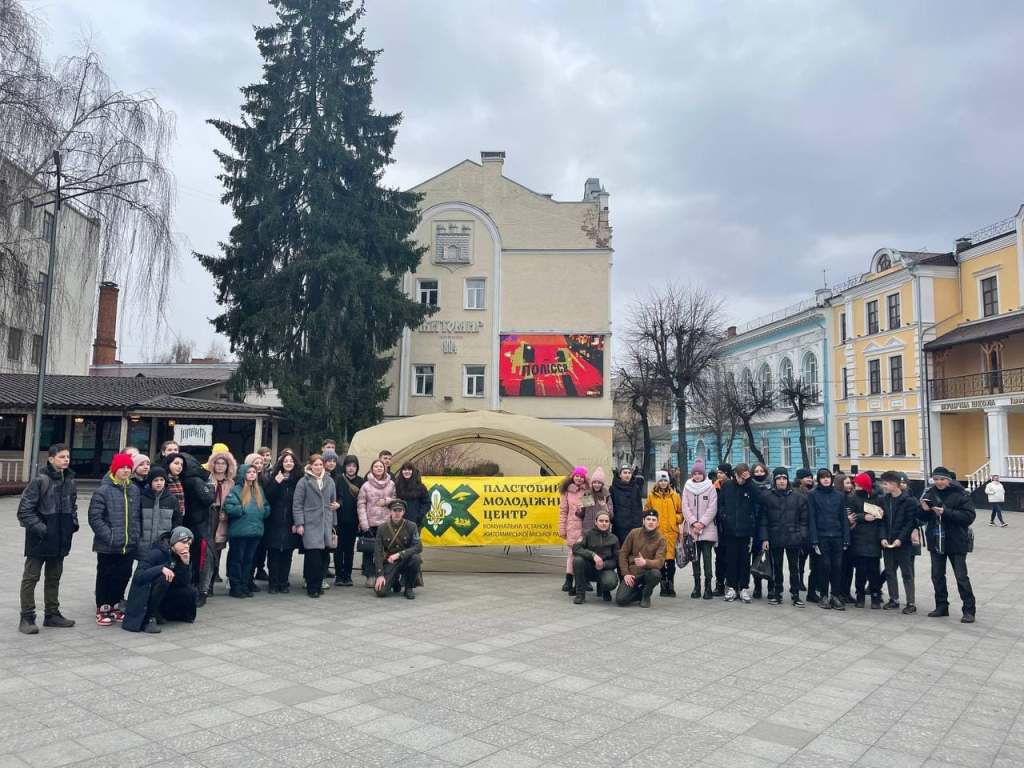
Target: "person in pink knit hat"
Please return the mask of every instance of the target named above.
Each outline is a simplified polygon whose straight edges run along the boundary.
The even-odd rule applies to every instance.
[[[594,503],[588,480],[588,473],[586,467],[578,466],[564,479],[560,487],[559,520],[559,536],[564,539],[570,551],[566,559],[566,576],[562,591],[574,596],[573,556],[570,548],[581,538],[583,531],[584,507]]]
[[[704,461],[697,459],[691,467],[691,477],[685,483],[682,495],[684,520],[679,533],[691,536],[696,543],[697,558],[692,562],[694,587],[691,598],[713,599],[711,583],[712,575],[712,551],[718,540],[717,529],[715,521],[717,513],[717,492],[712,481],[706,477]],[[701,593],[701,566],[703,566],[704,589]]]

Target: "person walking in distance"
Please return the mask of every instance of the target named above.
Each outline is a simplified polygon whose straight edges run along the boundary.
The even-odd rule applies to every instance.
[[[976,603],[967,568],[967,556],[973,547],[973,538],[970,528],[976,518],[974,506],[969,494],[959,484],[955,483],[949,470],[941,466],[935,468],[932,473],[933,484],[925,493],[921,501],[917,518],[926,524],[925,536],[931,559],[931,574],[935,596],[936,606],[928,617],[945,617],[949,615],[948,592],[946,581],[947,563],[951,564],[963,606],[961,623],[974,623],[976,615]]]
[[[35,594],[36,586],[45,569],[44,590],[44,627],[71,628],[76,623],[60,613],[59,586],[65,560],[71,549],[73,535],[79,530],[77,511],[77,491],[74,474],[69,468],[70,454],[66,445],[59,443],[49,446],[47,462],[22,493],[17,512],[18,521],[25,530],[25,562],[20,592],[21,614],[19,629],[23,634],[37,634]]]
[[[989,483],[986,484],[984,491],[991,506],[990,526],[995,526],[997,518],[1000,526],[1005,528],[1009,525],[1004,521],[1002,513],[1002,506],[1005,501],[1005,490],[998,475],[992,475]]]

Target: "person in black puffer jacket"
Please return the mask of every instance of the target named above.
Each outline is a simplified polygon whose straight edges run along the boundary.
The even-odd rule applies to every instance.
[[[123,620],[124,615],[121,605],[130,578],[142,526],[140,495],[138,487],[131,481],[132,457],[126,454],[118,454],[113,457],[110,469],[90,499],[88,521],[94,534],[93,549],[97,556],[97,571],[95,589],[97,609],[96,620],[98,625],[106,627]]]
[[[183,461],[183,468],[178,478],[181,484],[184,496],[184,510],[183,525],[193,533],[192,549],[190,563],[193,575],[193,583],[198,587],[212,583],[213,557],[206,557],[207,548],[214,547],[211,509],[214,499],[214,487],[210,480],[210,475],[192,455],[186,453],[170,454],[164,458],[164,466],[168,467],[177,457]],[[199,606],[205,605],[205,595],[200,593]]]
[[[56,444],[49,447],[47,464],[39,470],[39,475],[24,489],[18,506],[17,519],[25,530],[25,563],[20,593],[21,615],[19,630],[26,634],[37,634],[36,618],[35,589],[45,566],[44,594],[45,608],[44,626],[67,628],[74,626],[75,621],[62,617],[59,608],[59,584],[63,569],[64,558],[70,553],[73,534],[79,530],[77,511],[77,490],[73,473],[68,468],[70,453],[65,444]]]
[[[137,556],[139,560],[146,555],[151,547],[174,528],[181,524],[181,517],[177,501],[166,487],[167,474],[163,467],[157,466],[151,469],[141,487],[141,504],[142,527],[137,549]]]
[[[915,598],[915,581],[912,536],[917,526],[918,501],[903,489],[900,473],[889,471],[882,473],[881,482],[885,494],[880,501],[884,511],[882,542],[881,542],[889,600],[882,608],[889,610],[900,609],[898,569],[902,579],[907,602],[902,611],[903,615],[916,613]]]
[[[614,511],[613,531],[621,543],[632,529],[641,527],[643,522],[643,480],[635,477],[631,468],[623,465],[619,470],[612,482],[609,489],[612,500],[612,507]]]
[[[794,606],[803,608],[804,604],[800,597],[800,577],[799,564],[801,552],[807,542],[808,528],[808,510],[807,495],[790,489],[788,471],[785,467],[777,467],[773,473],[774,487],[769,491],[761,491],[760,500],[759,538],[763,542],[762,547],[771,553],[773,577],[769,584],[769,603],[777,605],[781,602],[784,557],[788,565],[791,597]]]
[[[865,504],[881,507],[880,500],[873,496],[873,484],[867,473],[860,473],[854,478],[855,492],[846,495],[846,509],[848,521],[851,514],[854,520],[850,528],[850,555],[853,563],[855,574],[856,598],[855,603],[856,607],[864,607],[866,593],[870,592],[872,609],[881,609],[881,589],[882,577],[880,569],[880,560],[882,553],[881,542],[885,532],[884,520],[875,516]]]
[[[959,484],[955,483],[949,470],[940,466],[932,472],[933,485],[925,492],[917,518],[926,524],[925,536],[931,559],[931,574],[935,595],[936,609],[928,614],[931,618],[949,616],[946,579],[947,561],[952,565],[963,607],[962,623],[974,623],[976,614],[976,603],[967,568],[967,556],[972,547],[970,527],[976,519],[976,513],[970,496]]]
[[[818,583],[809,585],[819,594],[819,606],[826,609],[845,610],[845,604],[841,597],[845,591],[842,585],[842,557],[850,542],[849,522],[846,513],[843,495],[832,486],[832,472],[826,468],[820,468],[817,474],[817,486],[808,494],[809,506],[809,533],[808,542],[814,555],[818,558],[817,570],[812,566],[812,574],[817,571]]]
[[[576,591],[575,604],[584,604],[587,585],[593,580],[597,582],[597,593],[605,602],[610,602],[618,583],[616,572],[620,545],[618,539],[611,530],[611,515],[604,510],[597,512],[593,529],[589,529],[572,547],[573,559],[573,572]]]
[[[726,481],[719,490],[716,523],[719,529],[720,546],[723,541],[726,563],[725,579],[727,588],[725,598],[729,602],[739,597],[746,604],[752,599],[749,590],[751,539],[757,534],[757,503],[758,489],[752,480],[748,465],[741,463],[732,469],[733,479]]]
[[[263,486],[270,508],[270,515],[264,522],[264,543],[267,555],[268,573],[268,593],[290,593],[289,579],[294,551],[300,547],[301,539],[295,532],[292,510],[295,487],[302,476],[302,470],[294,453],[289,449],[284,449],[273,466],[263,479]]]

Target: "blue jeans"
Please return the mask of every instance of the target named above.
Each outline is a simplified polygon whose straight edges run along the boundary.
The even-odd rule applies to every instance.
[[[991,506],[991,515],[990,522],[994,523],[998,517],[999,522],[1002,523],[1004,522],[1001,508],[1002,505],[998,503],[993,503]]]
[[[227,566],[227,571],[231,593],[245,594],[251,592],[251,579],[256,549],[262,537],[240,537],[229,539]]]

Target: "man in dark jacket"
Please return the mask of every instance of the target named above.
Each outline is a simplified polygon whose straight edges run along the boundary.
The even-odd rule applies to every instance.
[[[25,489],[20,500],[17,513],[18,521],[25,529],[25,563],[20,593],[21,611],[19,631],[26,634],[37,634],[35,595],[35,589],[45,566],[44,595],[44,626],[66,628],[73,627],[75,622],[62,616],[59,609],[59,584],[63,569],[63,561],[70,551],[73,534],[79,530],[77,511],[77,491],[73,473],[68,469],[70,454],[65,444],[56,444],[49,447],[47,464],[39,470],[39,474]]]
[[[897,576],[897,568],[901,575],[907,602],[901,613],[910,614],[916,613],[915,598],[915,583],[912,535],[917,525],[918,501],[904,490],[900,473],[888,470],[881,475],[881,485],[885,495],[879,500],[884,512],[881,544],[889,601],[882,607],[886,610],[900,609],[899,583]]]
[[[575,604],[584,604],[586,591],[590,581],[597,581],[597,593],[605,602],[611,602],[612,594],[618,584],[616,570],[618,563],[619,541],[611,529],[611,517],[607,511],[602,510],[596,514],[594,527],[584,533],[582,538],[573,544],[573,572],[576,588]]]
[[[820,557],[814,556],[809,544],[806,544],[800,558],[799,567],[800,588],[808,592],[807,598],[809,602],[818,602],[817,585],[820,577],[818,573]],[[815,487],[814,473],[808,467],[802,467],[796,470],[794,491],[807,496]],[[805,581],[808,560],[810,560],[810,571]]]
[[[390,518],[378,528],[375,541],[374,563],[378,575],[374,586],[377,597],[386,597],[400,578],[406,599],[415,599],[414,587],[420,572],[422,546],[418,526],[411,521],[404,519],[406,503],[398,498],[389,502]]]
[[[741,463],[732,469],[733,479],[726,481],[719,490],[716,522],[719,534],[719,547],[725,551],[725,561],[726,601],[733,601],[738,597],[745,603],[752,602],[749,589],[751,540],[757,530],[757,489],[754,485],[747,464]]]
[[[624,466],[619,469],[609,488],[614,513],[612,530],[622,543],[631,529],[641,527],[643,519],[643,495],[642,480],[639,484],[631,468]]]
[[[826,468],[820,468],[817,474],[817,485],[809,495],[809,535],[808,542],[814,555],[819,558],[817,586],[812,582],[812,589],[816,587],[819,594],[819,606],[826,609],[846,610],[841,596],[845,591],[842,585],[842,563],[843,553],[850,545],[850,530],[843,497],[832,485],[832,472]]]
[[[855,605],[861,608],[865,606],[865,594],[870,594],[872,609],[881,609],[881,581],[880,561],[882,556],[881,542],[885,534],[884,509],[879,506],[879,499],[874,497],[872,479],[865,473],[859,473],[854,479],[855,492],[846,496],[846,519],[853,518],[850,531],[850,547],[848,551],[855,574],[856,594]]]
[[[777,467],[773,473],[773,488],[769,491],[762,491],[760,498],[759,536],[763,549],[769,551],[772,559],[773,578],[769,583],[769,603],[775,605],[781,604],[783,576],[783,558],[788,563],[791,599],[794,607],[802,607],[806,604],[800,599],[800,584],[799,561],[801,553],[807,542],[808,526],[808,510],[807,495],[790,489],[788,471],[785,467]]]
[[[189,563],[192,533],[179,525],[150,547],[136,569],[126,603],[125,616],[122,626],[123,630],[153,634],[161,632],[160,625],[167,620],[193,623],[196,617],[198,591],[192,584]]]
[[[751,548],[751,561],[755,560],[762,549],[762,543],[758,534],[758,521],[760,517],[760,499],[763,493],[771,490],[772,481],[767,468],[762,462],[756,462],[751,469],[752,475],[750,481],[756,491],[755,496],[755,503],[757,507],[755,514],[755,526],[753,546]],[[753,578],[754,588],[752,598],[757,599],[763,598],[763,579],[754,575]]]
[[[931,559],[931,575],[935,594],[936,608],[928,614],[931,618],[949,616],[948,593],[946,581],[947,561],[952,565],[963,607],[962,624],[975,622],[976,608],[975,599],[967,568],[967,554],[972,548],[973,540],[970,529],[977,516],[970,495],[954,481],[949,469],[939,466],[932,471],[933,485],[925,492],[917,518],[926,524],[925,536]]]

